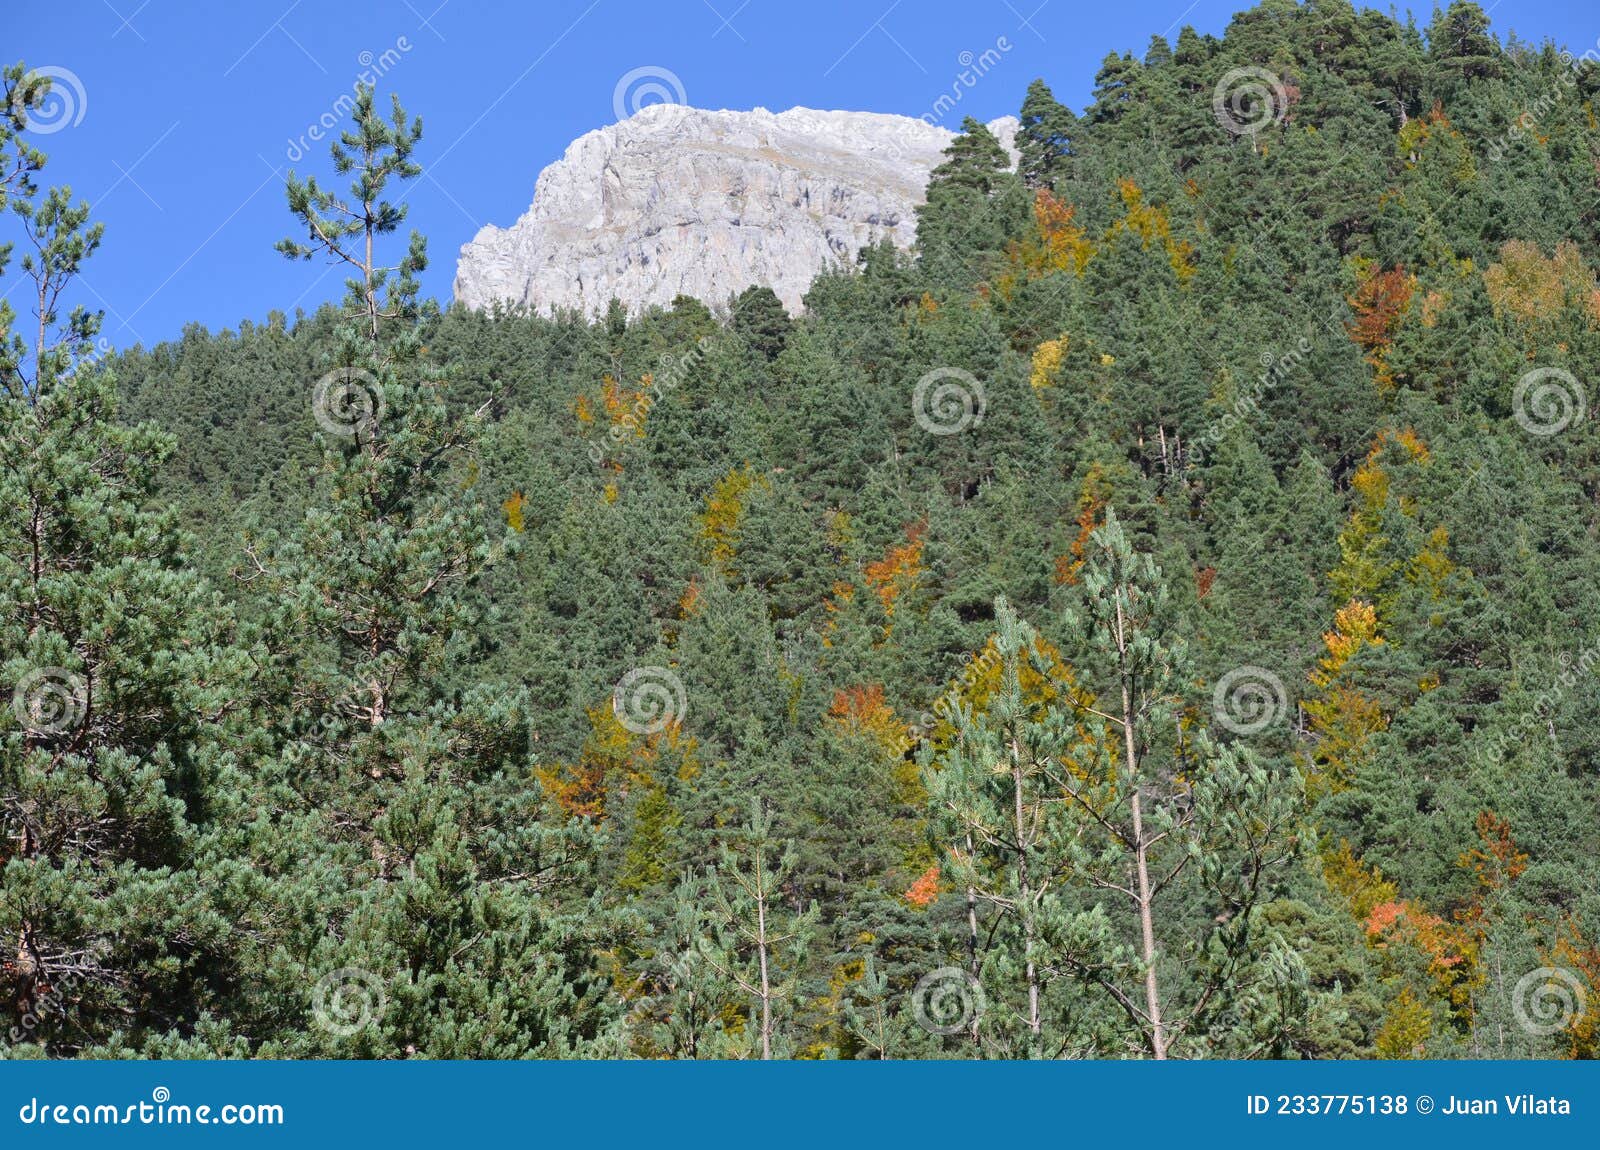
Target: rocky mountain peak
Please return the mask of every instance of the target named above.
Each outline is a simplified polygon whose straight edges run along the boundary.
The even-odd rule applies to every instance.
[[[475,308],[506,300],[545,313],[569,309],[596,316],[616,297],[634,314],[683,294],[718,304],[750,285],[767,285],[795,312],[813,278],[828,265],[853,262],[861,248],[888,239],[903,249],[915,240],[915,207],[953,132],[914,118],[886,114],[794,108],[784,112],[708,110],[656,103],[625,120],[584,134],[538,177],[531,208],[510,228],[485,227],[461,250],[454,297]],[[1008,116],[988,125],[1011,151],[1018,121]]]

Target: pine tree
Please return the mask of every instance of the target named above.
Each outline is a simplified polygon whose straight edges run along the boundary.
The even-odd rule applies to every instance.
[[[228,928],[208,907],[203,877],[194,868],[198,841],[216,810],[215,787],[229,772],[225,734],[240,711],[246,649],[217,595],[192,571],[173,509],[156,504],[157,475],[173,448],[172,438],[151,425],[128,426],[118,420],[114,380],[91,356],[101,314],[75,306],[64,319],[59,311],[102,233],[64,187],[40,192],[33,179],[45,157],[19,136],[28,110],[49,91],[19,67],[5,71],[9,116],[0,125],[9,171],[0,188],[32,249],[20,263],[36,298],[38,325],[32,341],[11,330],[12,312],[0,313],[0,568],[0,675],[7,705],[0,715],[0,930],[13,957],[0,964],[0,989],[23,1041],[62,1055],[94,1049],[137,1053],[145,1042],[190,1025],[196,1012],[226,993],[230,964]]]
[[[707,873],[713,934],[701,937],[700,953],[718,976],[744,996],[750,1011],[745,1039],[748,1049],[765,1061],[788,1053],[783,1019],[792,1011],[798,987],[797,979],[817,915],[815,904],[799,912],[787,904],[784,888],[794,868],[793,848],[772,838],[773,816],[759,799],[752,799],[749,818],[733,839],[723,847],[721,865]]]
[[[953,881],[967,892],[967,971],[1015,1010],[996,1011],[987,1028],[997,1030],[997,1049],[1009,1041],[1009,1016],[1015,1013],[1024,1032],[1017,1046],[1031,1059],[1045,1056],[1044,996],[1049,962],[1045,936],[1052,913],[1052,886],[1058,880],[1063,808],[1059,798],[1075,740],[1081,737],[1057,693],[1063,689],[1034,630],[1021,621],[1003,598],[995,603],[996,636],[983,656],[998,663],[998,685],[981,712],[957,711],[955,742],[926,775],[930,797],[940,815]],[[996,945],[993,925],[980,930],[979,906],[990,923],[997,916],[1006,933]],[[997,982],[1008,973],[1018,980],[1017,993],[1006,994]],[[983,1040],[983,1018],[971,1019],[972,1038]],[[1024,689],[1024,677],[1031,672],[1036,686],[1031,694]],[[1050,1038],[1059,1048],[1061,1035]]]
[[[1083,605],[1068,616],[1065,629],[1079,638],[1105,692],[1081,713],[1104,724],[1076,773],[1061,778],[1079,832],[1067,836],[1071,872],[1108,894],[1131,921],[1131,931],[1110,924],[1105,906],[1081,913],[1063,926],[1062,965],[1115,1000],[1142,1047],[1156,1060],[1168,1057],[1176,1043],[1195,1030],[1213,1042],[1228,1036],[1208,1032],[1227,1002],[1237,1009],[1255,994],[1268,1004],[1300,977],[1290,954],[1259,931],[1258,910],[1274,891],[1295,851],[1301,808],[1299,780],[1291,773],[1268,770],[1243,749],[1217,749],[1203,731],[1189,732],[1181,716],[1188,646],[1176,633],[1169,592],[1151,557],[1137,553],[1111,510],[1092,538],[1093,552],[1083,572]],[[1167,950],[1188,932],[1177,927],[1188,901],[1197,898],[1212,916],[1213,927],[1202,945],[1176,955]],[[1122,938],[1133,938],[1136,960],[1118,958]],[[1299,1026],[1300,1018],[1274,1018],[1272,1028]]]
[[[350,1034],[340,1025],[309,1028],[308,1037],[339,1053],[419,1052],[444,1057],[562,1054],[610,1034],[609,1006],[594,1012],[579,985],[593,959],[583,940],[606,928],[584,894],[594,835],[549,804],[534,773],[534,716],[523,690],[470,682],[486,625],[477,590],[488,568],[516,546],[515,531],[487,526],[498,518],[475,494],[479,446],[491,402],[463,415],[450,411],[447,380],[429,366],[421,349],[412,277],[426,258],[420,235],[394,265],[382,265],[381,243],[405,212],[381,197],[388,178],[413,179],[422,169],[409,158],[421,132],[395,100],[392,121],[379,120],[366,90],[351,112],[356,124],[334,146],[334,168],[354,175],[349,203],[291,176],[289,207],[325,251],[353,268],[335,365],[312,392],[324,455],[315,501],[293,533],[251,543],[244,567],[245,586],[271,609],[269,630],[282,683],[281,756],[261,780],[286,816],[252,848],[315,857],[345,887],[318,891],[330,921],[325,937],[293,942],[311,969],[297,976],[313,982],[355,969],[385,988],[394,1008]],[[306,875],[274,864],[285,898],[301,898]],[[481,1021],[468,1026],[456,1010],[475,1003]]]
[[[1077,127],[1076,117],[1070,109],[1058,103],[1042,78],[1030,83],[1021,109],[1017,145],[1020,154],[1019,173],[1028,186],[1050,188],[1067,176],[1072,152],[1072,139]]]
[[[917,235],[922,267],[932,283],[938,286],[965,286],[981,279],[998,259],[1007,241],[1019,234],[1026,221],[1026,199],[1021,193],[1020,181],[1008,172],[1010,158],[986,126],[967,116],[959,133],[944,152],[945,159],[930,175],[925,202],[917,210]]]
[[[414,180],[423,170],[410,156],[422,136],[421,118],[408,121],[397,95],[392,95],[391,118],[386,122],[375,110],[375,89],[370,85],[357,85],[351,109],[352,128],[346,129],[329,148],[336,174],[356,173],[345,198],[321,186],[314,176],[302,180],[291,170],[286,187],[289,208],[305,231],[306,240],[281,239],[276,248],[291,259],[310,260],[317,253],[349,268],[347,308],[359,315],[367,338],[376,345],[383,321],[414,318],[418,288],[415,276],[427,267],[425,240],[413,230],[407,252],[392,265],[383,264],[377,249],[380,238],[395,232],[406,217],[409,205],[383,199],[390,179]]]

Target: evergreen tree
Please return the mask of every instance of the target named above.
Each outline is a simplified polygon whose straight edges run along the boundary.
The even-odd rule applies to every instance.
[[[784,1024],[798,989],[796,975],[816,917],[815,905],[799,913],[785,904],[784,887],[794,867],[793,847],[772,839],[772,817],[759,798],[752,799],[749,818],[732,842],[723,847],[720,866],[707,873],[712,933],[700,939],[700,952],[711,969],[746,1000],[749,1014],[745,1037],[747,1055],[767,1060],[788,1054]]]
[[[1017,171],[1029,187],[1051,187],[1060,179],[1066,177],[1072,153],[1072,139],[1076,129],[1076,118],[1070,109],[1058,103],[1042,78],[1030,83],[1021,109],[1017,145],[1021,157]]]
[[[10,112],[0,131],[9,172],[1,190],[31,249],[20,263],[37,303],[38,326],[31,341],[11,330],[12,312],[0,311],[0,503],[0,666],[8,704],[0,714],[0,931],[13,945],[14,960],[0,964],[0,987],[11,1015],[11,1040],[60,1054],[106,1051],[138,1053],[147,1040],[190,1031],[201,1013],[226,1001],[232,968],[227,926],[207,903],[208,876],[196,868],[199,841],[218,809],[215,790],[233,771],[229,748],[242,740],[248,646],[216,594],[191,569],[174,511],[155,502],[158,471],[172,450],[172,438],[152,425],[126,426],[117,420],[115,381],[91,357],[101,316],[79,306],[60,318],[60,305],[100,240],[100,229],[64,187],[41,192],[33,179],[45,157],[20,136],[27,111],[49,92],[19,66],[5,72]]]

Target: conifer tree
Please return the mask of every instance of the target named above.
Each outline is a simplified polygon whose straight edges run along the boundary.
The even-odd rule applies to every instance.
[[[1072,149],[1072,138],[1076,130],[1076,117],[1070,109],[1056,101],[1049,88],[1042,79],[1035,79],[1029,86],[1021,108],[1017,145],[1020,156],[1018,171],[1027,186],[1049,188],[1067,175]]]
[[[364,89],[352,110],[353,124],[332,147],[334,170],[353,176],[348,199],[291,176],[289,206],[311,238],[310,248],[287,241],[279,248],[295,258],[316,249],[353,268],[333,365],[311,392],[324,457],[316,497],[297,530],[250,543],[241,578],[270,609],[270,633],[286,702],[278,717],[284,752],[260,781],[286,814],[256,848],[264,856],[317,858],[339,886],[306,893],[307,872],[273,861],[282,898],[323,900],[326,931],[280,941],[305,958],[280,972],[303,988],[276,987],[285,1000],[306,1002],[303,986],[354,969],[388,1008],[352,1032],[342,1024],[307,1029],[313,1048],[345,1054],[413,1052],[445,1057],[566,1054],[612,1033],[614,1003],[597,1009],[584,1000],[589,940],[605,922],[586,901],[593,833],[549,805],[534,772],[534,715],[525,691],[470,681],[488,626],[476,590],[489,567],[515,546],[515,531],[490,529],[497,518],[476,496],[479,443],[492,402],[464,414],[450,410],[448,381],[427,362],[419,337],[414,274],[425,265],[425,244],[415,233],[403,258],[384,264],[383,240],[404,219],[404,208],[383,198],[388,181],[421,174],[411,155],[422,130],[395,101],[389,122],[377,116],[371,91]],[[466,1002],[478,1004],[473,1025],[457,1013]]]
[[[191,1024],[198,1010],[226,991],[227,930],[206,905],[205,878],[194,869],[198,841],[216,809],[214,789],[228,772],[223,735],[241,706],[244,650],[217,595],[191,570],[173,509],[155,504],[158,472],[173,449],[172,438],[150,424],[130,426],[118,421],[114,380],[91,356],[101,316],[78,305],[61,315],[85,260],[98,248],[102,228],[63,186],[41,192],[33,179],[46,160],[23,136],[28,112],[49,90],[19,65],[6,71],[7,116],[0,124],[7,173],[0,191],[29,244],[20,268],[32,285],[37,325],[29,338],[10,330],[14,312],[0,312],[0,542],[0,821],[0,936],[8,941],[0,979],[12,1039],[62,1054],[94,1049],[137,1052],[146,1041]]]
[[[980,1025],[999,1032],[990,1045],[1004,1051],[1012,1014],[1019,1019],[1023,1033],[1017,1048],[1033,1059],[1046,1054],[1044,998],[1049,967],[1045,938],[1059,872],[1062,824],[1061,779],[1076,736],[1067,708],[1028,697],[1022,684],[1026,673],[1049,684],[1052,669],[1032,628],[1020,620],[1003,598],[995,603],[996,634],[991,648],[999,669],[998,687],[980,714],[961,709],[956,716],[957,740],[927,774],[930,797],[941,817],[953,881],[967,892],[969,906],[967,930],[968,971],[1008,1007],[988,1020],[972,1018],[972,1036],[984,1040]],[[994,927],[980,928],[980,908],[983,922],[998,920],[1005,932],[997,942]],[[998,983],[1007,976],[1016,980],[1016,992],[1008,993]]]
[[[749,818],[722,851],[721,864],[707,873],[712,933],[701,938],[701,953],[709,967],[743,996],[750,1013],[745,1035],[746,1049],[763,1060],[790,1054],[783,1021],[793,1011],[799,974],[817,915],[816,905],[797,911],[786,899],[785,887],[794,868],[793,847],[772,838],[773,818],[760,799],[752,799]]]
[[[1295,851],[1301,811],[1299,778],[1263,767],[1245,750],[1215,748],[1204,731],[1190,732],[1182,717],[1188,645],[1177,636],[1169,591],[1151,557],[1137,553],[1114,512],[1108,511],[1083,574],[1083,606],[1069,614],[1066,628],[1083,643],[1086,663],[1105,690],[1081,712],[1104,723],[1092,758],[1079,759],[1082,769],[1061,779],[1078,831],[1068,837],[1069,871],[1107,894],[1109,907],[1096,907],[1063,924],[1063,967],[1113,998],[1150,1056],[1163,1060],[1191,1029],[1207,1029],[1227,999],[1236,1007],[1255,987],[1295,981],[1294,962],[1259,929],[1258,910],[1272,895]],[[1212,916],[1213,928],[1200,946],[1169,951],[1189,931],[1179,928],[1185,902],[1197,898]],[[1133,961],[1118,957],[1125,938],[1133,943]],[[1120,908],[1127,926],[1109,920],[1110,907]]]

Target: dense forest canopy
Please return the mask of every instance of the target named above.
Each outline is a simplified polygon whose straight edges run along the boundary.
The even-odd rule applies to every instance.
[[[1075,113],[1036,80],[1021,103],[1020,165],[970,119],[931,180],[911,256],[884,246],[817,280],[796,317],[768,290],[601,318],[470,311],[418,298],[428,248],[405,218],[402,189],[428,162],[423,128],[387,93],[364,91],[333,160],[289,181],[286,256],[339,264],[350,285],[341,305],[100,356],[96,313],[70,307],[74,277],[105,237],[39,153],[27,122],[48,81],[8,69],[0,186],[18,309],[0,303],[0,681],[0,1049],[15,1057],[1595,1057],[1600,1045],[1600,434],[1589,406],[1600,361],[1600,56],[1496,39],[1480,6],[1458,0],[1421,27],[1338,0],[1265,0],[1215,38],[1191,30],[1103,60],[1091,105]]]

